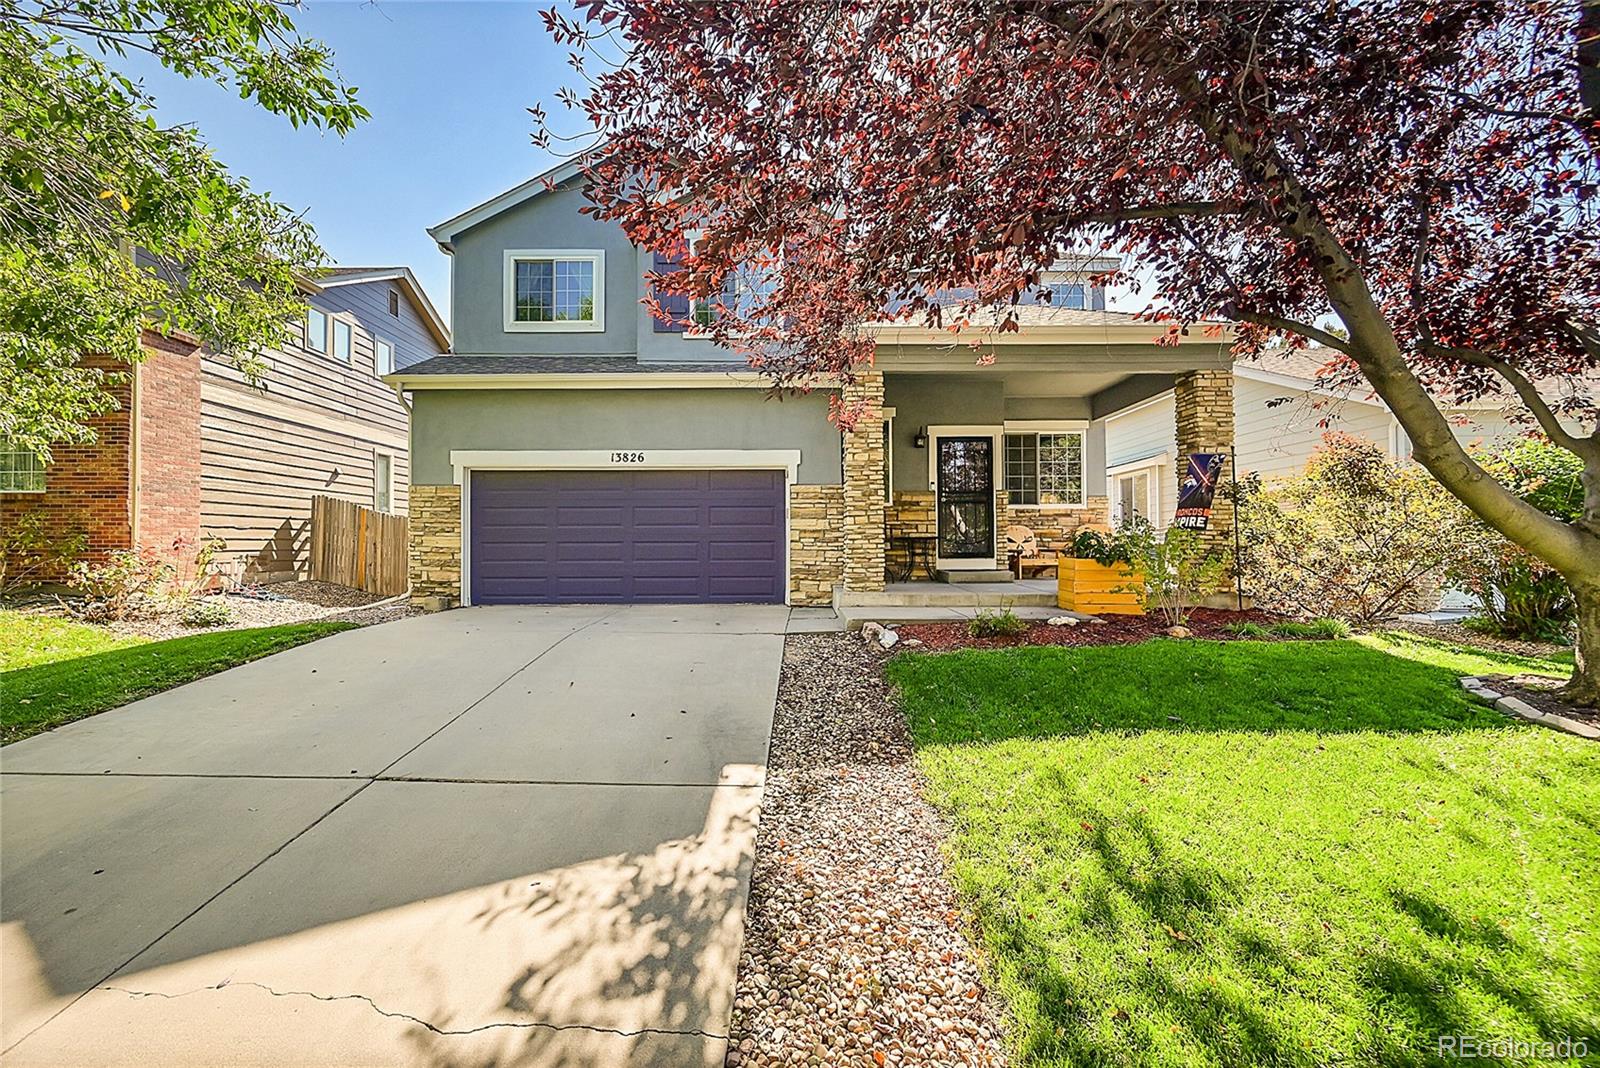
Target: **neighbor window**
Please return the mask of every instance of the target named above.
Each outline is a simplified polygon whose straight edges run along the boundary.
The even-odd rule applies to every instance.
[[[1025,506],[1062,505],[1080,505],[1084,503],[1084,434],[1080,431],[1065,432],[1005,434],[1005,480],[1009,504]]]
[[[1085,292],[1085,285],[1078,283],[1053,283],[1048,286],[1048,291],[1050,295],[1050,305],[1055,308],[1082,309],[1086,308]]]
[[[46,489],[46,464],[31,450],[0,441],[0,492],[15,493],[43,493]]]
[[[346,363],[352,362],[353,356],[353,327],[348,321],[335,319],[333,326],[333,354],[334,358]]]
[[[374,339],[375,367],[376,374],[381,376],[392,373],[395,369],[394,347],[392,343],[380,338]]]
[[[399,294],[394,290],[390,290],[388,294],[389,311],[392,316],[399,317],[400,313]]]
[[[385,453],[376,453],[374,468],[374,506],[376,510],[386,513],[392,511],[393,486],[393,457]]]
[[[507,330],[596,331],[603,329],[603,252],[581,253],[507,253]]]
[[[306,348],[316,352],[326,354],[328,350],[328,316],[321,310],[314,307],[308,309],[306,321]]]

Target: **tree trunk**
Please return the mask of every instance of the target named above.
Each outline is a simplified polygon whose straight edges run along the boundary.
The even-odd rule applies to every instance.
[[[1563,699],[1574,705],[1600,708],[1600,565],[1589,583],[1581,583],[1569,579],[1577,608],[1577,630],[1575,648],[1575,668],[1571,681],[1559,692]]]

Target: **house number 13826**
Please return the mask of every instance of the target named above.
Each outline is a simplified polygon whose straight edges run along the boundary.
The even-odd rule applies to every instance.
[[[611,462],[623,464],[640,464],[645,462],[645,454],[642,452],[613,452],[611,455]]]

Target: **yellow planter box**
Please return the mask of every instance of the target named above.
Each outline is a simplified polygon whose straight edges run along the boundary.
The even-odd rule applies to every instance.
[[[1118,589],[1134,582],[1134,571],[1127,565],[1106,566],[1092,560],[1075,558],[1063,554],[1058,556],[1058,606],[1064,609],[1096,615],[1111,614],[1143,615],[1143,610],[1135,593]]]

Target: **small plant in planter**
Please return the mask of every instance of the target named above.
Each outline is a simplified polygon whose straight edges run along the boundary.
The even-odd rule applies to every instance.
[[[1117,534],[1084,529],[1073,539],[1072,556],[1061,555],[1058,559],[1058,605],[1065,609],[1095,614],[1143,614],[1138,598],[1126,589],[1137,578]]]

